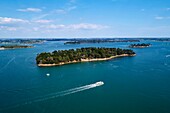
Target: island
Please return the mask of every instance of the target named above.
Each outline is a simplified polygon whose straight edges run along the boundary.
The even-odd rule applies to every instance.
[[[133,48],[144,48],[152,46],[150,45],[152,44],[147,44],[143,43],[141,44],[137,43],[139,44],[132,44],[128,47]]]
[[[81,42],[79,41],[67,41],[69,42],[65,42],[64,45],[71,44],[81,44]]]
[[[65,42],[64,45],[71,44],[77,44],[90,43],[106,43],[107,41],[107,43],[111,42],[109,43],[114,42],[140,42],[140,40],[136,39],[111,39],[105,38],[107,39],[76,39],[69,41]]]
[[[38,54],[36,58],[36,62],[38,66],[42,67],[51,66],[57,66],[67,64],[81,62],[101,61],[108,60],[119,57],[131,56],[135,56],[136,55],[134,51],[129,49],[111,48],[103,48],[90,47],[86,48],[81,48],[77,49],[63,50],[54,51],[50,53],[51,52],[46,52]]]
[[[32,48],[34,46],[21,45],[3,45],[5,46],[0,46],[0,50],[10,49],[14,49],[25,48]]]

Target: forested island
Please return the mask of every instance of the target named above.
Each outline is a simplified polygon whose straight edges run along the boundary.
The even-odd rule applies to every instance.
[[[130,56],[134,56],[136,55],[134,51],[129,49],[111,48],[100,48],[91,47],[87,48],[73,49],[67,50],[63,50],[53,51],[52,53],[48,52],[48,53],[46,52],[38,54],[36,58],[36,62],[38,66],[54,66],[67,64],[81,62],[98,61],[109,60],[118,57]]]
[[[34,46],[21,45],[3,45],[5,46],[0,46],[0,50],[11,49],[26,48],[32,48]]]
[[[132,44],[128,47],[133,48],[144,48],[152,46],[150,45],[152,44],[147,44],[143,43],[141,44],[137,43],[139,44]]]
[[[112,42],[140,42],[140,40],[136,39],[76,39],[74,40],[65,42],[64,44],[66,45],[67,44],[77,44],[90,43],[99,43]]]

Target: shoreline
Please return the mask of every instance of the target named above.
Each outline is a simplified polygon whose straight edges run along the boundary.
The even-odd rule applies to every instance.
[[[0,50],[4,50],[17,49],[24,49],[29,48],[33,48],[33,46],[29,47],[24,47],[14,48],[10,48],[0,47]]]
[[[67,62],[62,62],[58,64],[36,64],[40,67],[46,67],[59,66],[63,65],[76,63],[85,62],[89,62],[102,61],[110,60],[115,58],[124,57],[136,56],[136,54],[132,55],[126,54],[124,54],[120,55],[112,56],[108,58],[103,58],[89,59],[81,59],[81,61],[74,61],[76,60]]]

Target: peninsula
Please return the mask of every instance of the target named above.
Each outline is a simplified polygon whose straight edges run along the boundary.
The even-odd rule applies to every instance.
[[[34,46],[21,45],[6,45],[4,46],[0,46],[0,50],[10,49],[14,49],[25,48],[32,48]]]
[[[75,49],[65,50],[61,50],[55,51],[51,53],[41,53],[37,55],[36,59],[37,65],[42,67],[49,66],[55,66],[67,64],[81,62],[101,61],[108,60],[118,57],[133,56],[137,55],[135,53],[135,52],[129,49],[111,48],[100,48],[90,47],[88,48],[82,48],[74,50]]]
[[[150,45],[152,44],[147,44],[143,43],[141,44],[137,43],[139,44],[132,44],[128,47],[133,48],[144,48],[152,46]]]

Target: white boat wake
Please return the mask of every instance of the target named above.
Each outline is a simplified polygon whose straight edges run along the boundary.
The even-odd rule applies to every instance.
[[[15,60],[15,57],[14,57],[8,61],[6,65],[3,66],[0,70],[1,71],[7,67],[11,62]]]
[[[104,82],[100,81],[98,82],[97,82],[93,84],[83,86],[75,88],[70,89],[65,91],[58,92],[49,94],[44,96],[40,96],[36,98],[32,99],[32,101],[24,102],[26,103],[16,105],[8,108],[5,108],[7,109],[5,110],[14,108],[19,107],[25,105],[34,103],[43,101],[56,98],[59,97],[68,95],[83,91],[97,87],[104,85]]]
[[[166,58],[170,57],[170,55],[166,55]]]
[[[70,89],[68,90],[55,93],[52,93],[44,96],[38,97],[32,101],[24,103],[26,104],[30,104],[35,102],[39,102],[51,99],[59,97],[64,96],[71,94],[72,94],[86,90],[97,87],[104,85],[104,82],[100,81],[101,82],[97,82],[93,84],[87,85],[81,87]]]

